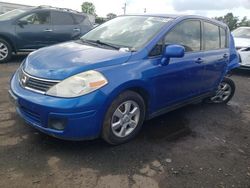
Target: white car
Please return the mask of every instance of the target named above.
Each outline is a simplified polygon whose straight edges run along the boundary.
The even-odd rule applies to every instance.
[[[234,36],[235,44],[237,50],[239,54],[240,64],[240,69],[249,69],[250,71],[250,27],[240,27],[238,28],[232,32],[233,36]]]

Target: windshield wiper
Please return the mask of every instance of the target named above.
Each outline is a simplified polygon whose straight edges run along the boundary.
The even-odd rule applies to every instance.
[[[113,44],[108,43],[98,40],[88,40],[91,42],[106,46],[110,47],[114,49],[119,50],[121,47],[118,46]]]
[[[92,40],[80,39],[83,43],[92,44],[90,45],[98,46],[98,44],[95,44],[97,43],[90,41]]]
[[[101,45],[113,48],[114,49],[119,50],[124,48],[125,49],[129,49],[127,50],[133,52],[137,51],[133,48],[125,46],[123,46],[112,44],[98,40],[93,40],[81,39],[82,41],[92,45],[98,46]]]

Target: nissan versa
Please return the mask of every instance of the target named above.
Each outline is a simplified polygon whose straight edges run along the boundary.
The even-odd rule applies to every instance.
[[[233,39],[227,26],[219,22],[207,18],[194,16],[154,15],[131,15],[118,17],[99,26],[87,33],[79,40],[43,48],[30,54],[24,61],[11,79],[10,95],[16,105],[17,112],[27,123],[45,133],[60,138],[70,140],[81,140],[101,137],[110,144],[120,144],[131,140],[140,130],[144,121],[188,104],[205,100],[211,103],[226,103],[234,96],[235,86],[233,81],[226,76],[229,71],[238,66],[238,58]]]

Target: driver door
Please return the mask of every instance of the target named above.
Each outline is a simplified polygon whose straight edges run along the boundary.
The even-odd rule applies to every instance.
[[[24,49],[29,50],[36,49],[52,44],[51,40],[52,32],[53,32],[51,22],[51,15],[50,11],[44,10],[40,10],[42,11],[37,11],[29,14],[24,17],[19,19],[17,22],[16,27],[17,45],[18,49]]]
[[[152,76],[150,80],[154,86],[155,92],[155,102],[156,106],[153,109],[158,110],[174,104],[179,103],[192,98],[201,94],[204,87],[203,77],[205,68],[203,61],[203,55],[201,41],[201,20],[186,20],[180,23],[179,23],[171,30],[166,34],[163,46],[165,51],[165,47],[170,44],[176,44],[181,45],[185,47],[185,53],[184,57],[180,58],[171,58],[168,65],[160,65],[159,66],[162,56],[157,57],[150,60],[152,64],[156,64],[159,65],[154,67],[151,73]]]

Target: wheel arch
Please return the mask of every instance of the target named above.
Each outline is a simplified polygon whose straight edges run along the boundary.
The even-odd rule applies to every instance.
[[[0,39],[2,39],[9,43],[13,51],[13,52],[17,52],[13,41],[9,38],[11,37],[8,37],[2,34],[0,34]]]
[[[139,94],[143,99],[145,103],[146,109],[146,118],[147,118],[151,104],[152,93],[145,82],[143,81],[137,80],[133,80],[135,81],[131,81],[121,84],[123,85],[120,85],[116,88],[109,94],[108,93],[108,98],[105,106],[106,106],[107,110],[115,98],[119,96],[122,93],[128,91],[133,91]]]

